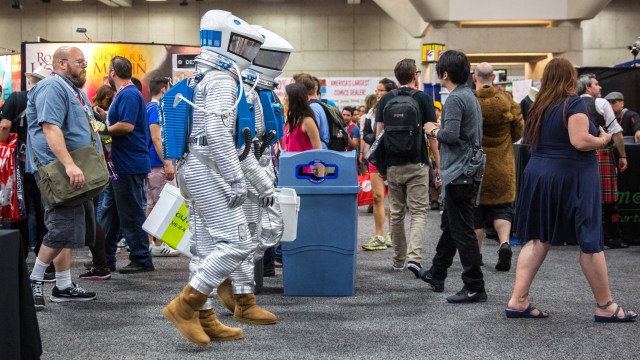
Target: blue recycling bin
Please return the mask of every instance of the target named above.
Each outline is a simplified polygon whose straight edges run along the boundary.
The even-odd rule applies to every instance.
[[[300,210],[298,214],[297,237],[294,242],[282,242],[283,266],[283,290],[285,296],[353,296],[355,291],[357,226],[357,197],[359,190],[355,155],[356,151],[346,152],[339,152],[328,150],[315,150],[298,153],[284,152],[280,155],[278,187],[294,188],[300,199]],[[326,175],[321,178],[315,176],[314,171],[318,162],[324,163]]]

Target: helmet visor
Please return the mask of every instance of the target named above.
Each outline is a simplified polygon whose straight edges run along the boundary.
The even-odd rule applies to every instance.
[[[253,62],[254,65],[273,70],[282,71],[288,60],[290,53],[288,52],[284,52],[271,50],[261,49],[258,53]]]
[[[228,51],[249,61],[252,61],[260,49],[261,43],[252,39],[243,36],[238,34],[232,33],[229,42]]]

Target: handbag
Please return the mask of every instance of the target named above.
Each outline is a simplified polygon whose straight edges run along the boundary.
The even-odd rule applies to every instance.
[[[108,186],[110,181],[110,174],[104,157],[98,150],[99,143],[91,130],[95,128],[91,121],[96,121],[93,117],[93,111],[85,103],[78,93],[56,75],[55,76],[72,91],[83,106],[90,130],[91,144],[74,150],[69,153],[74,163],[84,173],[84,185],[80,188],[72,187],[64,166],[57,158],[46,165],[42,166],[38,160],[30,142],[34,161],[37,167],[39,176],[37,185],[49,205],[56,206],[73,207],[81,204],[88,200],[92,199]]]
[[[387,169],[386,160],[385,148],[384,143],[384,129],[376,139],[371,146],[366,156],[368,162],[374,166],[378,171],[381,176],[386,176]]]
[[[69,152],[74,162],[82,171],[85,179],[83,187],[79,188],[75,188],[70,185],[70,180],[66,173],[64,165],[57,159],[42,167],[34,155],[40,178],[37,183],[38,187],[48,203],[53,206],[62,206],[69,207],[79,205],[88,200],[92,199],[96,196],[109,185],[110,177],[104,157],[100,154],[95,146],[91,144]]]

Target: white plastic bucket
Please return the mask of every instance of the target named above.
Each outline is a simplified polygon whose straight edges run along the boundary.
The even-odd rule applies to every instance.
[[[283,217],[284,229],[283,235],[280,242],[291,242],[295,240],[297,236],[298,213],[300,208],[300,199],[297,195],[295,190],[290,188],[278,188],[277,193],[278,199]]]
[[[161,193],[158,201],[142,226],[143,230],[155,237],[161,240],[171,247],[177,250],[186,256],[191,257],[190,246],[190,240],[192,235],[188,228],[187,210],[182,197],[178,188],[166,183]]]

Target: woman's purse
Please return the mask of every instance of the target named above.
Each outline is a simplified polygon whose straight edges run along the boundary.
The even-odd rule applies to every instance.
[[[367,161],[376,168],[381,176],[386,176],[387,169],[385,149],[384,142],[384,129],[376,139],[371,146],[366,156]]]

